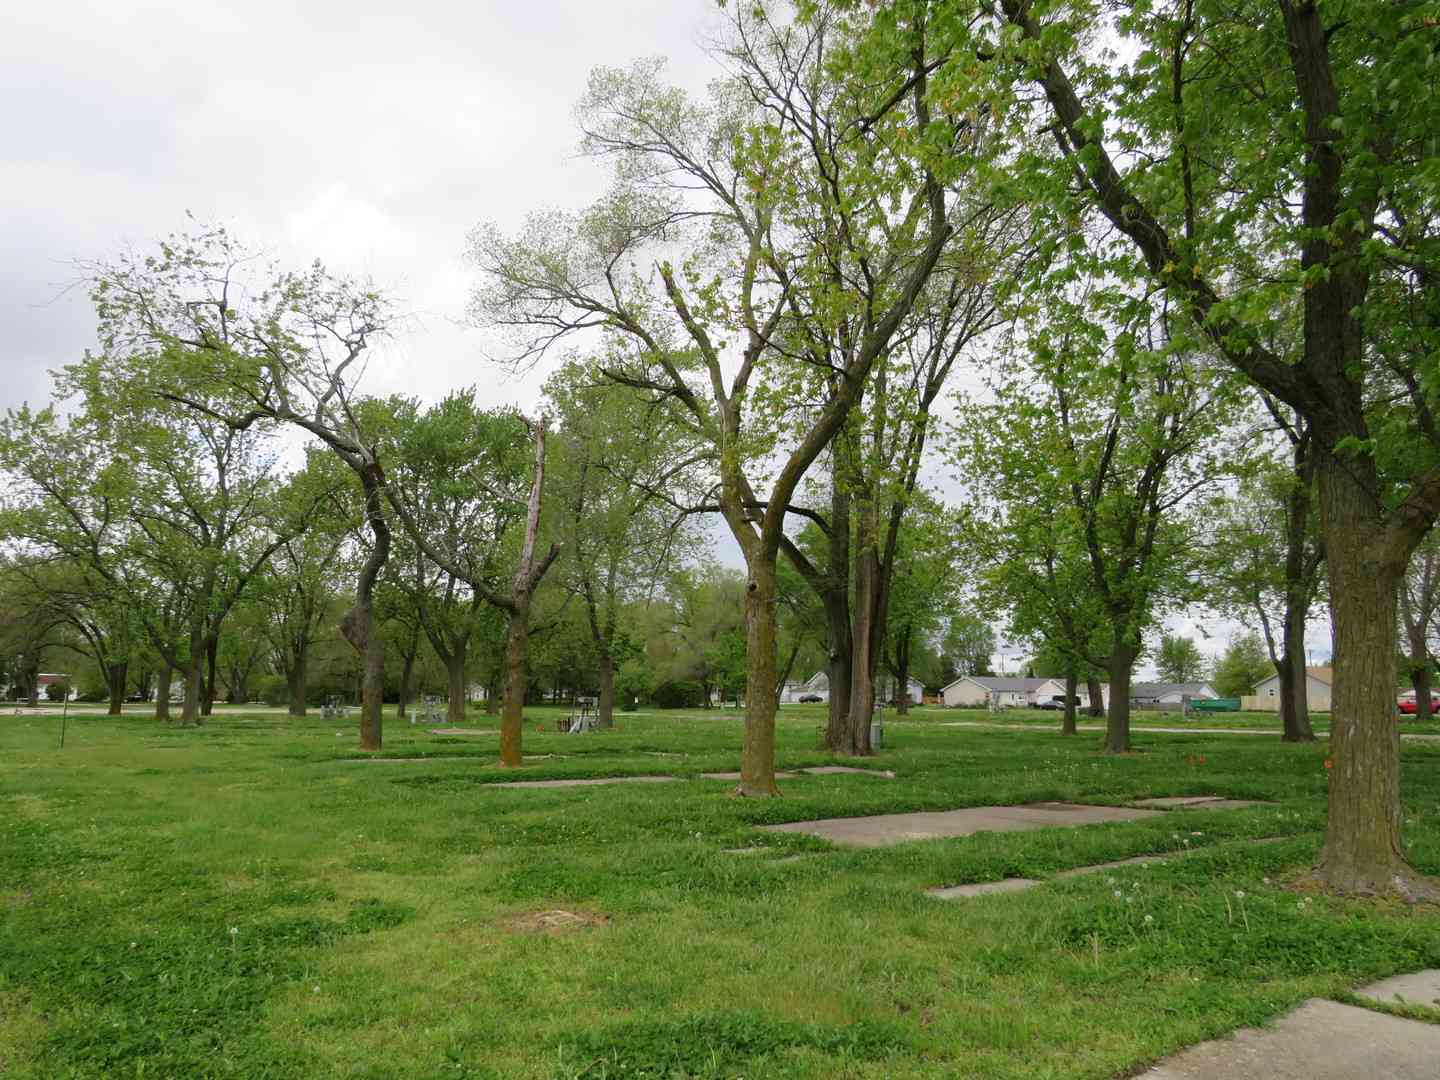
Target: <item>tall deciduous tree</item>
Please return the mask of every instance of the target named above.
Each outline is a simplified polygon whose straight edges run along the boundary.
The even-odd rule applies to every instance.
[[[1323,555],[1311,510],[1314,497],[1308,435],[1289,426],[1292,461],[1289,469],[1264,461],[1257,473],[1244,479],[1235,492],[1206,508],[1205,572],[1211,606],[1251,627],[1258,627],[1277,673],[1281,676],[1279,701],[1284,741],[1311,741],[1315,738],[1308,717],[1305,633],[1311,609],[1322,586]]]
[[[127,255],[93,268],[93,294],[100,319],[104,371],[239,432],[275,422],[300,428],[330,448],[359,479],[372,543],[357,578],[354,604],[341,620],[342,635],[363,658],[360,748],[380,749],[384,666],[383,640],[374,627],[373,586],[389,555],[392,533],[385,512],[385,471],[373,439],[357,417],[354,381],[367,348],[384,333],[391,317],[388,303],[370,286],[329,274],[318,262],[301,274],[258,265],[254,255],[221,228],[198,229],[191,235],[173,236],[149,256]]]
[[[694,524],[688,515],[676,512],[697,502],[694,479],[706,462],[703,444],[667,399],[649,400],[607,380],[594,365],[568,362],[546,383],[546,396],[557,417],[556,439],[562,448],[551,496],[568,557],[563,565],[567,586],[582,603],[598,665],[598,723],[603,727],[613,726],[614,678],[626,641],[619,621],[624,605],[651,593],[693,548]]]
[[[1078,216],[1099,215],[1113,230],[1107,270],[1161,290],[1230,365],[1309,423],[1315,445],[1321,528],[1329,571],[1335,642],[1330,809],[1316,877],[1336,892],[1434,897],[1438,889],[1408,868],[1402,847],[1397,724],[1393,700],[1398,586],[1413,551],[1440,513],[1440,384],[1427,374],[1440,332],[1440,200],[1436,199],[1434,131],[1440,126],[1440,67],[1434,64],[1434,14],[1422,6],[1365,0],[1339,11],[1313,0],[1255,0],[1237,7],[1199,0],[1118,9],[1105,27],[1122,45],[1095,31],[1096,8],[1080,2],[1041,7],[1028,0],[1002,0],[982,50],[1004,82],[1040,89],[1044,118],[1035,117],[1017,92],[1000,106],[1014,126],[1048,130],[1057,154],[1027,159],[1019,185]],[[946,75],[969,87],[975,68],[956,62]],[[975,56],[975,42],[956,42],[955,56]]]
[[[616,162],[616,187],[587,213],[537,215],[515,240],[488,229],[476,233],[475,257],[490,283],[477,299],[477,316],[528,330],[526,355],[533,357],[572,333],[597,327],[612,339],[608,377],[646,394],[671,396],[710,445],[717,478],[716,504],[746,559],[748,687],[739,792],[755,796],[773,795],[777,660],[776,567],[792,497],[806,472],[840,430],[938,261],[952,230],[938,166],[963,144],[953,117],[934,117],[926,83],[933,60],[923,21],[897,26],[889,57],[906,57],[906,72],[844,87],[830,78],[826,54],[847,44],[848,28],[825,7],[781,26],[761,4],[738,9],[727,58],[736,71],[702,103],[661,82],[656,64],[595,72],[580,110],[587,152]],[[820,371],[794,350],[805,326],[817,321],[854,325],[853,346]],[[835,267],[843,280],[880,280],[885,287],[857,305],[854,291],[836,287]],[[906,139],[920,152],[899,152]]]
[[[1175,683],[1192,683],[1204,678],[1207,665],[1204,656],[1191,638],[1176,635],[1162,634],[1155,658],[1158,677],[1164,682]]]

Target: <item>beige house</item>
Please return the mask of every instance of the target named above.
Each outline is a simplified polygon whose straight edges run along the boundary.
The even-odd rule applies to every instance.
[[[1331,706],[1333,669],[1329,667],[1313,667],[1307,667],[1306,689],[1308,710],[1318,712],[1330,712]],[[1278,674],[1257,683],[1254,694],[1242,697],[1242,708],[1251,711],[1279,711],[1280,679]]]
[[[984,676],[964,676],[943,688],[941,694],[945,705],[951,707],[988,707],[992,694],[999,695],[999,707],[1028,707],[1055,695],[1063,695],[1065,691],[1063,680],[1035,678],[1019,678]]]

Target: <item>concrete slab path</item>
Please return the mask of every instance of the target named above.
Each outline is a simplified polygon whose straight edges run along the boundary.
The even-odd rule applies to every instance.
[[[1423,971],[1395,976],[1361,988],[1355,991],[1356,995],[1389,1004],[1398,1005],[1419,1006],[1440,1010],[1440,970],[1431,969]],[[1440,1061],[1436,1062],[1436,1070],[1440,1074]]]
[[[1358,1077],[1392,1080],[1434,1080],[1440,1073],[1440,1026],[1409,1020],[1320,999],[1311,999],[1269,1027],[1241,1029],[1229,1037],[1196,1045],[1141,1074],[1146,1080],[1353,1080]]]
[[[893,771],[831,765],[825,766],[805,767],[798,771],[811,775],[867,775],[890,779],[894,779],[896,775]]]
[[[1067,827],[1108,822],[1138,820],[1163,815],[1163,811],[1135,808],[1059,803],[1039,803],[1021,806],[977,807],[948,811],[893,814],[867,817],[837,818],[759,827],[766,831],[808,833],[842,846],[859,847],[887,846],[916,840],[964,836],[987,831],[1019,831],[1050,827]]]

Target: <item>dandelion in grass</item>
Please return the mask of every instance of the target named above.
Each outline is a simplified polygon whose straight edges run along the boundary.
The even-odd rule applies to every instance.
[[[1146,925],[1152,925],[1154,922],[1154,916],[1150,914],[1144,915],[1144,921]]]

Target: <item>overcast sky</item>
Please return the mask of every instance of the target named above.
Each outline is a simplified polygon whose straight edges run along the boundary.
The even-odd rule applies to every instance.
[[[94,342],[94,321],[75,263],[108,257],[125,246],[143,247],[186,225],[186,211],[205,222],[221,222],[286,263],[322,259],[332,270],[370,276],[414,316],[368,368],[365,390],[437,398],[449,389],[477,382],[489,404],[534,405],[541,375],[509,380],[484,358],[504,351],[504,343],[460,322],[474,280],[461,258],[467,232],[483,220],[513,229],[531,209],[581,206],[601,190],[606,176],[579,157],[572,111],[591,68],[656,55],[669,57],[671,79],[698,91],[715,70],[701,47],[717,18],[711,0],[501,3],[363,2],[85,3],[8,4],[0,46],[0,318],[0,409],[49,400],[49,370],[79,358]],[[1218,654],[1233,627],[1213,620],[1175,624],[1200,637],[1204,652]],[[1316,628],[1314,648],[1328,655],[1328,631]],[[728,541],[718,551],[726,562],[738,561]],[[939,469],[933,480],[953,486]]]
[[[712,70],[700,47],[715,9],[705,2],[501,3],[216,3],[61,3],[9,5],[0,39],[0,99],[6,137],[0,149],[0,218],[5,256],[0,265],[0,322],[6,328],[0,408],[48,398],[48,369],[77,358],[94,341],[93,319],[74,262],[107,257],[126,245],[143,246],[185,225],[185,213],[228,224],[284,261],[322,259],[334,270],[371,276],[416,316],[367,373],[367,390],[436,396],[456,386],[480,381],[494,401],[533,402],[534,384],[505,383],[481,358],[501,346],[458,324],[472,280],[461,258],[467,232],[482,220],[514,227],[530,209],[583,204],[606,179],[593,164],[577,158],[573,111],[591,67],[664,54],[674,80],[700,89]]]

